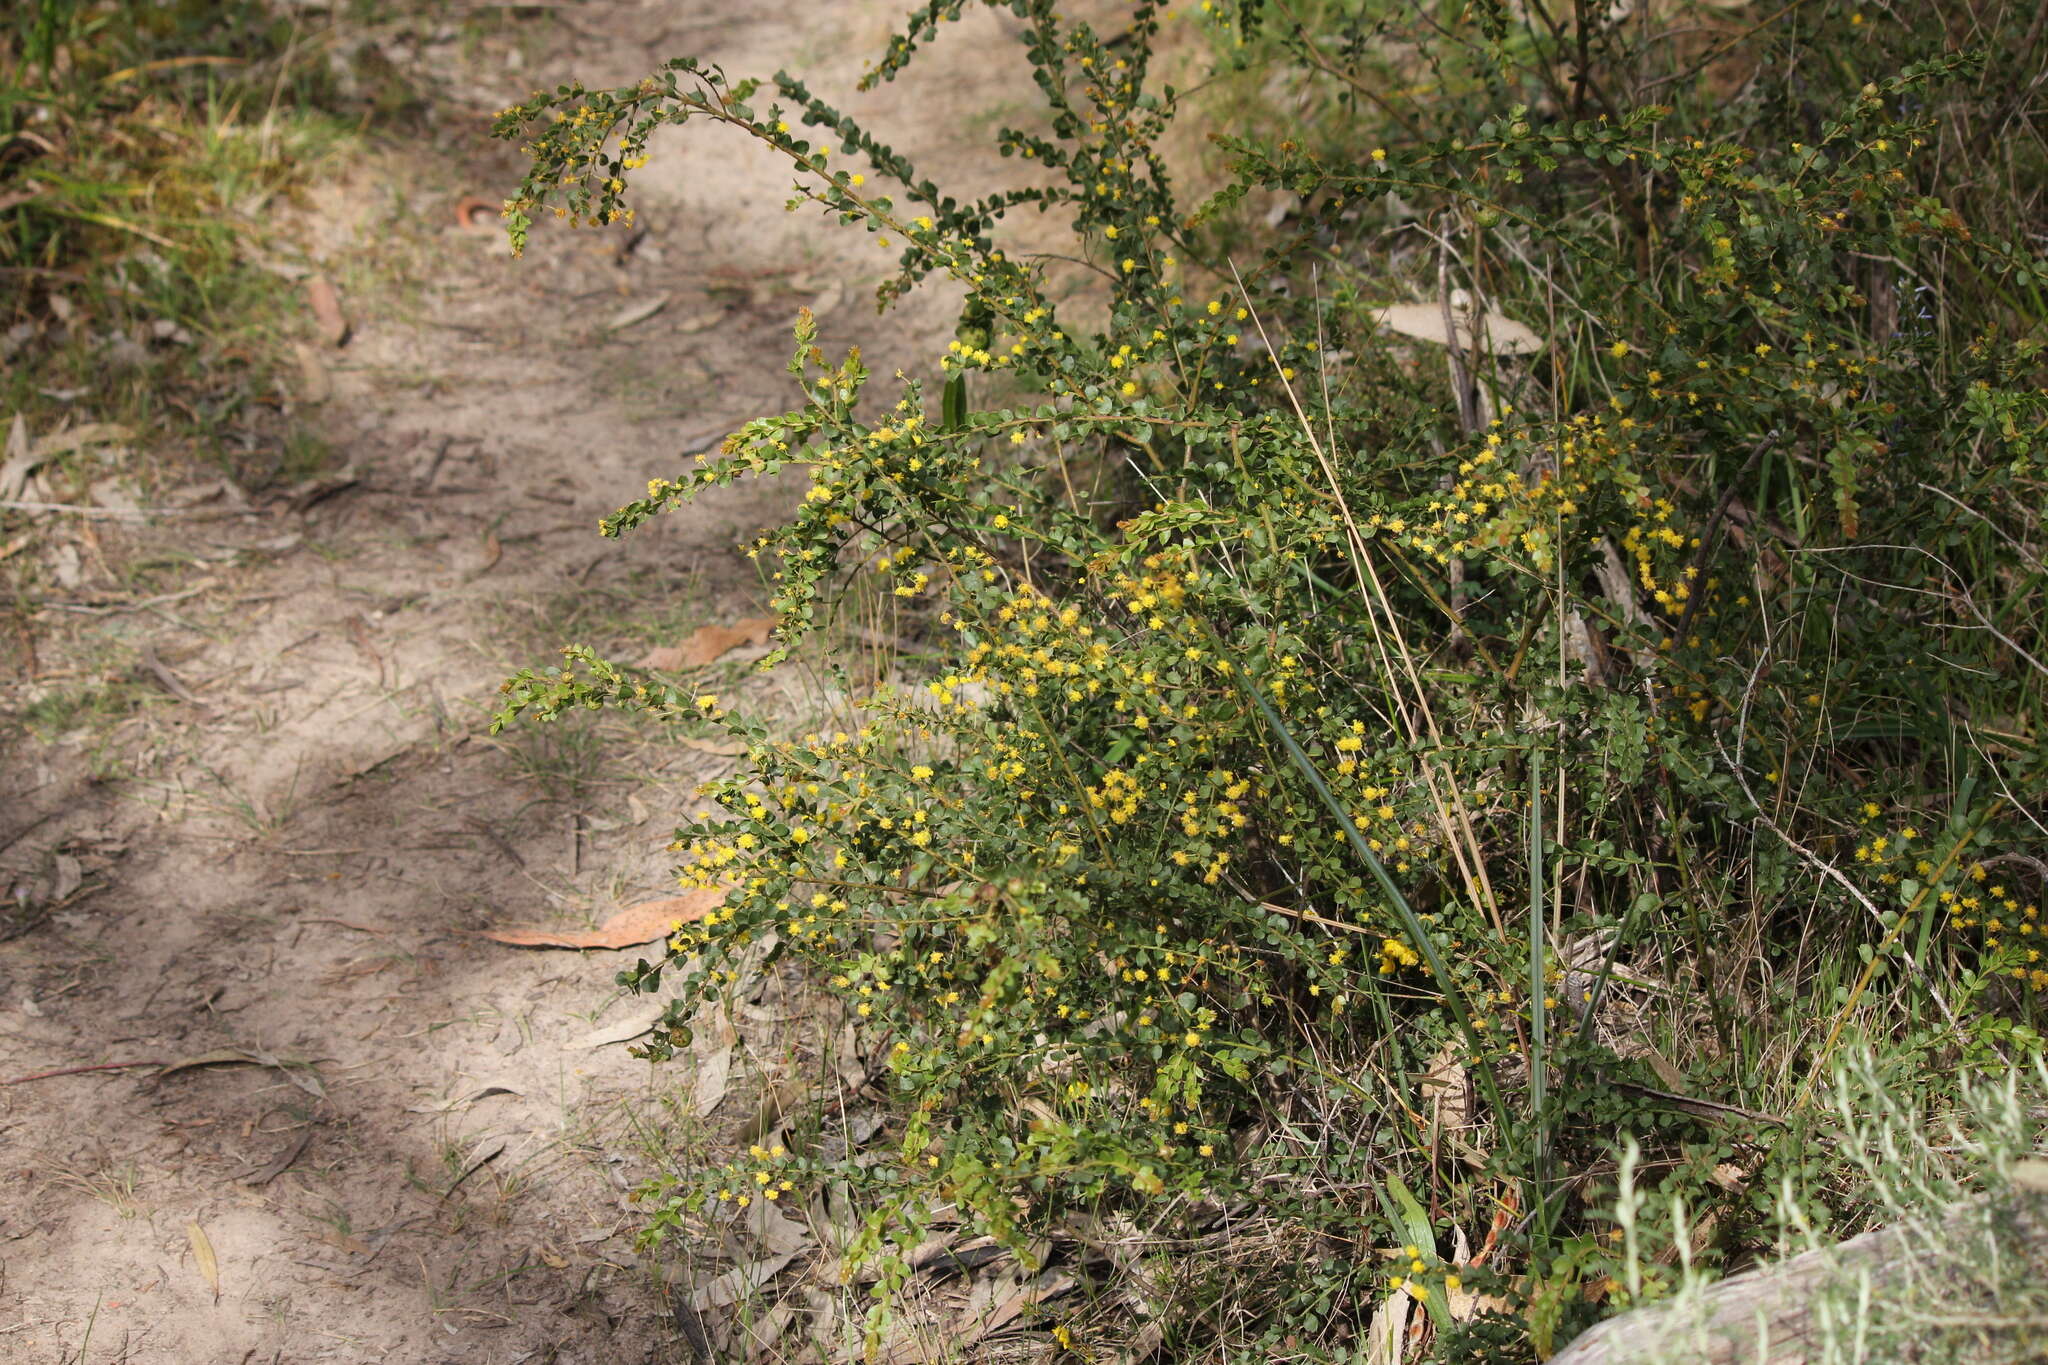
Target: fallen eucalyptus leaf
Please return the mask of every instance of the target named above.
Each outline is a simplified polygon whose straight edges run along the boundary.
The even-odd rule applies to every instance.
[[[661,311],[670,301],[669,295],[663,293],[635,303],[622,310],[606,321],[604,330],[614,332],[631,327],[652,317]]]
[[[331,346],[341,347],[350,334],[350,325],[342,309],[337,291],[331,281],[321,275],[314,275],[307,278],[305,285],[307,300],[323,336]]]
[[[709,665],[731,650],[744,646],[766,644],[777,621],[774,617],[742,618],[731,626],[701,625],[681,646],[656,648],[639,662],[640,667],[670,672]]]
[[[724,902],[725,891],[715,888],[699,888],[679,896],[643,903],[611,916],[593,931],[561,931],[530,927],[482,932],[482,937],[513,946],[582,949],[624,949],[664,939],[678,924],[696,922]]]
[[[287,1080],[316,1097],[325,1098],[325,1088],[311,1069],[311,1063],[303,1060],[283,1058],[264,1051],[232,1048],[223,1048],[173,1062],[162,1067],[158,1073],[158,1080],[182,1071],[215,1066],[236,1065],[252,1065],[277,1069],[283,1072]]]
[[[195,1221],[188,1225],[188,1237],[198,1270],[211,1289],[216,1303],[219,1299],[222,1291],[221,1275],[216,1253],[208,1236],[200,1224]]]

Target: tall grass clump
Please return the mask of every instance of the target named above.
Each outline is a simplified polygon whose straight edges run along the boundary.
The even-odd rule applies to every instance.
[[[24,0],[0,13],[0,360],[0,405],[34,437],[64,422],[113,421],[159,434],[158,455],[179,451],[214,458],[251,483],[301,473],[271,411],[291,400],[300,375],[289,346],[293,333],[308,333],[295,279],[307,270],[277,218],[322,166],[355,144],[357,126],[332,74],[333,15],[247,0],[203,4],[193,0]]]
[[[1121,5],[1102,23],[1037,0],[1005,8],[1044,101],[1040,124],[998,132],[1018,187],[963,202],[787,74],[756,82],[683,58],[625,89],[544,91],[498,119],[534,163],[506,210],[516,244],[543,213],[597,226],[630,216],[629,184],[664,124],[721,123],[788,157],[796,206],[886,240],[898,263],[880,305],[937,274],[967,291],[956,337],[928,368],[876,393],[858,350],[800,315],[788,369],[802,398],[655,481],[602,528],[619,536],[714,484],[799,469],[808,483],[787,519],[755,540],[791,650],[852,595],[885,591],[915,606],[916,679],[855,698],[844,729],[797,736],[585,650],[510,682],[503,719],[605,705],[724,727],[750,751],[674,839],[683,881],[731,887],[724,907],[626,980],[675,995],[655,1056],[763,950],[795,955],[843,1000],[895,1106],[866,1152],[813,1144],[666,1175],[645,1191],[652,1237],[706,1235],[750,1204],[843,1184],[866,1218],[849,1256],[880,1274],[872,1351],[921,1237],[943,1218],[1111,1277],[1130,1247],[1173,1247],[1142,1293],[1055,1301],[1041,1310],[1062,1345],[1143,1340],[1171,1360],[1356,1359],[1541,1359],[1593,1319],[1770,1252],[1781,1190],[1814,1228],[1848,1232],[1886,1215],[1815,1083],[1849,1047],[1870,1049],[1901,1112],[1937,1112],[1965,1074],[1993,1074],[2040,1051],[2044,544],[2048,462],[2040,241],[2042,26],[2028,6],[1658,5]],[[1196,43],[1291,99],[1285,137],[1158,76]],[[1071,221],[1088,288],[1005,248],[1005,221],[1022,209]],[[1163,148],[1191,119],[1228,157],[1228,185],[1188,203]],[[963,0],[916,9],[869,79],[948,57],[944,30]],[[1632,1145],[1642,1218],[1614,1223],[1620,1155]]]

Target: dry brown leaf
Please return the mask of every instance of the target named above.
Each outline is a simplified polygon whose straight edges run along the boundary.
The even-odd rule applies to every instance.
[[[19,496],[40,460],[34,455],[25,416],[17,412],[12,418],[9,435],[4,450],[5,460],[0,462],[0,498],[14,498]]]
[[[780,1125],[787,1114],[802,1103],[807,1093],[806,1088],[787,1079],[774,1081],[763,1091],[755,1113],[738,1133],[739,1141],[747,1143],[759,1142]]]
[[[783,1202],[757,1198],[747,1211],[746,1226],[751,1236],[771,1255],[796,1252],[811,1244],[813,1238],[804,1226],[783,1211]]]
[[[120,424],[99,422],[86,423],[49,433],[31,442],[25,417],[17,412],[12,420],[0,468],[0,498],[17,498],[25,489],[29,478],[39,466],[61,455],[93,445],[127,441],[134,437],[133,429]]]
[[[605,322],[605,331],[616,331],[631,327],[650,318],[663,309],[669,303],[669,294],[663,293],[628,306]]]
[[[783,1301],[758,1318],[738,1324],[739,1342],[748,1352],[748,1359],[761,1365],[771,1362],[782,1362],[791,1358],[777,1344],[798,1311],[794,1304]]]
[[[48,460],[57,456],[92,445],[132,440],[135,434],[131,428],[117,423],[91,422],[47,434],[35,441],[34,454],[38,460]]]
[[[332,395],[333,387],[331,376],[315,349],[304,342],[294,342],[293,346],[302,374],[300,401],[309,404],[325,403]]]
[[[666,1016],[667,1004],[660,1000],[653,1000],[645,1003],[632,1013],[563,1045],[565,1050],[584,1050],[630,1042],[651,1031]]]
[[[518,928],[483,932],[482,937],[513,946],[583,949],[622,949],[653,942],[667,936],[678,922],[694,923],[723,902],[726,892],[717,888],[706,888],[638,905],[613,915],[593,931],[561,931],[538,928]]]
[[[794,1253],[784,1253],[748,1264],[739,1266],[714,1278],[693,1293],[690,1303],[698,1312],[731,1305],[765,1284],[794,1259]]]
[[[1076,1279],[1062,1271],[1046,1270],[996,1298],[984,1317],[972,1300],[956,1330],[973,1341],[993,1335],[1004,1329],[1029,1306],[1057,1297],[1075,1287]]]
[[[222,1292],[221,1276],[216,1254],[208,1236],[199,1223],[193,1222],[188,1225],[188,1237],[198,1270],[213,1292],[214,1297],[217,1302]]]
[[[502,542],[494,532],[487,530],[484,534],[482,563],[464,575],[464,583],[473,582],[490,572],[501,561],[503,554]]]
[[[1470,1140],[1477,1124],[1476,1093],[1467,1070],[1458,1059],[1456,1045],[1446,1044],[1431,1060],[1420,1082],[1420,1088],[1429,1104],[1432,1130],[1446,1135],[1462,1155],[1477,1155],[1483,1159],[1484,1153]]]
[[[1445,324],[1445,309],[1438,303],[1392,305],[1381,309],[1374,316],[1379,325],[1408,336],[1442,345],[1451,343]],[[1479,349],[1493,354],[1508,355],[1532,354],[1542,349],[1542,340],[1529,328],[1496,312],[1490,312],[1479,318],[1477,328]],[[1471,313],[1453,308],[1451,316],[1457,344],[1461,350],[1470,346],[1474,329]]]
[[[1477,1293],[1464,1287],[1462,1281],[1455,1289],[1446,1280],[1446,1310],[1454,1321],[1467,1322],[1485,1313],[1509,1311],[1509,1305],[1504,1298]],[[1454,1248],[1451,1260],[1452,1266],[1461,1276],[1480,1263],[1472,1257],[1468,1236],[1462,1225],[1454,1225]]]
[[[695,1065],[693,1098],[699,1117],[709,1117],[724,1099],[729,1085],[733,1049],[737,1041],[737,1034],[730,1019],[721,1015],[700,1031],[692,1048]]]
[[[322,334],[331,346],[341,347],[350,334],[350,325],[342,309],[338,294],[332,282],[322,275],[312,275],[305,282],[307,300]]]
[[[1412,1299],[1404,1292],[1391,1295],[1374,1313],[1368,1328],[1366,1359],[1369,1365],[1401,1365]]]
[[[355,1237],[324,1226],[310,1230],[313,1236],[322,1242],[354,1255],[368,1256],[372,1254],[371,1246]]]
[[[317,1097],[325,1098],[324,1087],[308,1062],[298,1059],[286,1058],[258,1049],[222,1048],[166,1064],[158,1073],[158,1080],[186,1070],[228,1065],[252,1065],[280,1070],[288,1081]]]
[[[744,646],[766,644],[777,621],[772,617],[742,618],[731,626],[701,625],[681,646],[656,648],[640,661],[639,667],[668,671],[706,666],[733,649]]]

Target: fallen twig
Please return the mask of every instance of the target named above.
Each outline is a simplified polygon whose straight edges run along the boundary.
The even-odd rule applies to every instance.
[[[181,591],[133,601],[78,602],[53,599],[45,599],[35,604],[40,609],[55,609],[89,615],[109,615],[143,610],[190,598],[208,590],[216,585],[216,580],[208,577]]]
[[[152,1059],[59,1068],[25,1075],[0,1082],[0,1086],[10,1086],[62,1076],[95,1072],[146,1067],[162,1067],[167,1064],[161,1060]]]
[[[250,1188],[259,1188],[267,1184],[294,1164],[310,1144],[314,1135],[309,1127],[284,1153],[267,1165],[248,1176],[242,1178],[241,1183]]]
[[[141,662],[161,685],[176,698],[203,711],[207,705],[188,689],[164,663],[157,654],[153,645],[144,645],[141,656]]]

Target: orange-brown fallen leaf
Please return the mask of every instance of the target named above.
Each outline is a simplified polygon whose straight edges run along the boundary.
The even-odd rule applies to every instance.
[[[681,646],[656,648],[640,661],[639,667],[668,671],[706,666],[733,649],[766,643],[777,621],[772,617],[742,618],[731,626],[701,625]]]
[[[694,923],[724,902],[725,891],[712,888],[692,890],[679,896],[643,903],[615,914],[594,930],[566,932],[541,928],[515,928],[483,932],[483,937],[513,946],[583,949],[621,949],[649,943],[667,936],[677,922]]]

